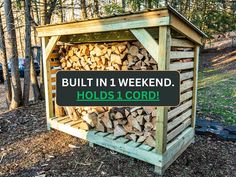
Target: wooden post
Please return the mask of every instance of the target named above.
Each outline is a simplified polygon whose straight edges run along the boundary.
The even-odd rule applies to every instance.
[[[167,26],[162,26],[160,27],[159,28],[159,42],[158,61],[158,70],[169,70],[170,58],[169,59],[171,43],[170,28]],[[167,127],[168,111],[168,107],[157,107],[157,117],[156,144],[156,149],[157,153],[162,154],[166,151],[167,141]]]
[[[52,93],[51,77],[51,73],[50,70],[51,70],[50,66],[50,62],[49,58],[50,54],[55,46],[60,37],[58,36],[54,36],[56,37],[52,37],[51,36],[50,41],[48,37],[42,37],[42,46],[43,58],[44,76],[45,95],[46,113],[47,123],[47,127],[49,131],[50,129],[49,119],[53,117],[54,115],[53,110]]]
[[[196,113],[197,99],[197,95],[198,79],[198,72],[199,56],[199,49],[200,49],[199,45],[196,45],[194,49],[194,70],[193,85],[193,99],[192,99],[193,101],[192,106],[193,104],[192,109],[192,122],[191,124],[194,129],[195,127]]]

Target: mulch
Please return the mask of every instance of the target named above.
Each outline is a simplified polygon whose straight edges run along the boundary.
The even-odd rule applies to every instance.
[[[125,177],[156,176],[153,172],[154,167],[146,163],[109,150],[98,146],[93,148],[89,147],[87,142],[55,130],[46,131],[46,123],[44,102],[39,102],[24,108],[20,108],[9,112],[4,112],[0,114],[0,176],[15,176],[19,177],[30,176],[64,176],[95,177],[105,176],[114,177]],[[177,176],[206,177],[223,176],[234,177],[236,173],[236,143],[228,141],[223,141],[210,136],[196,136],[196,140],[170,167],[163,176],[168,177]]]

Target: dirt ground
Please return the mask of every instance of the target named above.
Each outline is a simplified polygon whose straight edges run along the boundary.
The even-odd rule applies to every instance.
[[[0,176],[45,176],[68,176],[90,177],[100,176],[126,177],[156,176],[153,172],[153,166],[146,163],[120,154],[98,146],[94,148],[89,147],[87,142],[60,132],[55,130],[47,131],[46,127],[44,107],[44,102],[32,105],[26,108],[20,108],[11,112],[1,113],[0,118]],[[223,176],[234,177],[236,173],[236,143],[220,141],[212,137],[200,136],[196,136],[196,142],[189,147],[165,173],[165,177],[178,176],[188,176],[195,177],[204,176],[208,177],[219,176]]]
[[[8,112],[4,103],[3,85],[0,83],[0,177],[10,176],[21,177],[36,176],[40,177],[49,176],[57,176],[100,177],[104,176],[111,177],[137,177],[156,176],[153,172],[154,166],[144,162],[140,161],[101,147],[97,146],[93,148],[89,147],[87,142],[55,130],[47,131],[46,129],[45,106],[44,102],[35,103],[27,107]],[[195,143],[190,146],[170,167],[163,176],[168,177],[216,177],[221,176],[236,177],[236,143],[223,141],[210,136],[196,136]],[[208,67],[213,65],[213,61],[204,59],[201,66]],[[221,73],[227,70],[234,70],[232,67],[227,65]],[[208,52],[205,56],[209,57],[211,57]],[[199,110],[201,114],[202,109],[200,105]],[[232,63],[231,59],[228,63]]]

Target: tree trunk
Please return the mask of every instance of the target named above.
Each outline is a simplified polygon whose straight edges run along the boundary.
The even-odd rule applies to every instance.
[[[72,16],[71,21],[74,21],[75,19],[75,13],[74,10],[75,12],[74,7],[74,2],[75,1],[71,0],[71,6]]]
[[[18,29],[19,43],[21,57],[24,58],[24,50],[22,38],[21,33],[22,35],[21,30],[21,26],[19,22],[20,21],[20,17],[19,13],[16,12],[17,17],[16,20],[17,28],[15,29]]]
[[[34,99],[35,101],[42,100],[42,96],[40,91],[38,82],[37,77],[37,75],[35,69],[34,62],[34,58],[32,58],[30,66],[30,75],[32,88],[34,96]],[[33,57],[33,54],[32,55]]]
[[[31,6],[30,0],[25,0],[25,61],[24,78],[24,82],[23,99],[23,104],[26,105],[27,105],[29,101],[30,85],[30,71],[31,55],[31,23],[30,8],[30,4]]]
[[[40,61],[40,91],[42,98],[43,100],[45,95],[44,90],[44,84],[43,69],[43,64],[42,49],[42,42],[40,39],[41,46],[40,44],[41,48]],[[45,24],[46,8],[46,0],[40,0],[40,23],[41,25],[45,25],[46,23]]]
[[[85,0],[81,0],[81,18],[83,19],[87,18],[86,7],[86,1]]]
[[[59,0],[60,6],[60,12],[61,22],[64,22],[63,7],[63,5],[62,0]]]
[[[50,4],[50,6],[47,2],[46,4],[46,8],[45,12],[46,10],[45,19],[45,24],[50,24],[51,20],[51,18],[52,14],[55,9],[57,1],[58,0],[52,0]],[[47,11],[47,7],[49,6],[49,8]]]
[[[14,22],[14,18],[13,16],[11,0],[4,0],[4,11],[6,19],[6,23],[8,36],[9,46],[9,55],[11,59],[11,66],[12,86],[12,100],[10,105],[10,109],[12,109],[16,108],[20,106],[22,102],[22,96],[20,78],[19,76],[18,61],[17,45],[16,38],[16,34]]]
[[[166,6],[167,2],[167,0],[159,0],[158,5],[158,7],[162,7]]]
[[[11,88],[10,77],[8,70],[7,59],[6,51],[5,40],[4,34],[2,21],[1,12],[0,13],[0,52],[2,60],[3,75],[4,79],[5,90],[6,100],[8,107],[8,109],[11,102],[12,96]]]
[[[34,34],[34,45],[37,46],[38,45],[37,40],[37,36],[36,27],[34,26],[36,26],[35,22],[32,26]],[[35,16],[32,8],[29,10],[31,11],[32,21],[35,21]]]
[[[97,17],[99,16],[99,5],[98,0],[94,0],[94,16]],[[125,0],[123,0],[123,1],[124,1]]]

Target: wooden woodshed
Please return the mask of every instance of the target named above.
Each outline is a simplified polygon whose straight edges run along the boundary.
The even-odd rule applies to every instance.
[[[52,128],[89,141],[92,144],[96,144],[127,155],[149,163],[155,165],[155,171],[161,175],[194,140],[194,134],[196,111],[197,89],[198,71],[199,47],[202,43],[202,39],[207,36],[173,8],[169,6],[168,7],[135,13],[129,13],[122,15],[83,20],[74,22],[41,26],[37,28],[38,35],[42,40],[45,89],[46,111],[48,129]],[[180,88],[181,92],[180,99],[181,104],[177,107],[157,107],[153,116],[156,116],[155,143],[154,147],[122,137],[114,137],[112,131],[106,132],[99,132],[94,129],[88,130],[81,129],[78,121],[72,119],[68,116],[58,116],[54,113],[58,106],[55,104],[56,86],[55,78],[56,72],[62,69],[60,59],[60,45],[64,44],[69,45],[85,45],[89,43],[98,43],[123,42],[134,42],[138,41],[146,50],[158,65],[158,70],[178,70],[180,73],[181,84]]]

